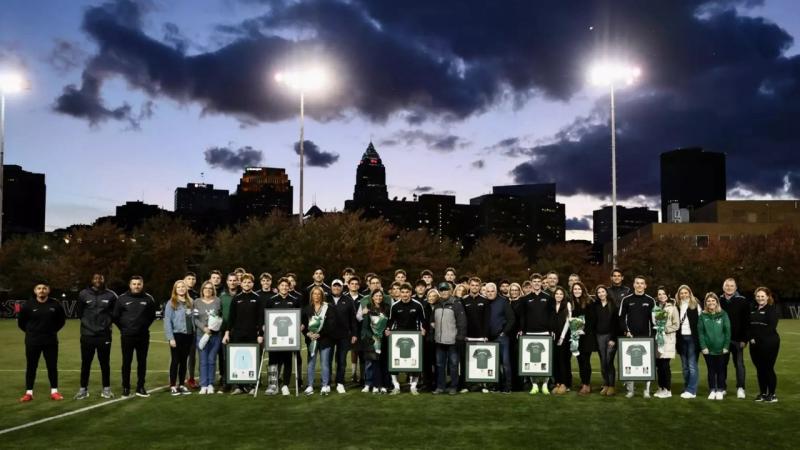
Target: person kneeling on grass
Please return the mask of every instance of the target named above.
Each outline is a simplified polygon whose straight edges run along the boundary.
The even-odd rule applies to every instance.
[[[44,356],[51,388],[50,399],[59,401],[64,399],[58,391],[58,374],[57,369],[58,347],[57,333],[64,326],[66,318],[64,310],[58,301],[49,297],[50,289],[46,282],[40,282],[35,285],[34,290],[35,297],[24,303],[18,315],[18,327],[25,332],[25,346],[27,363],[25,379],[26,383],[26,393],[18,400],[22,403],[33,401],[33,390],[40,354]]]
[[[314,391],[313,384],[315,376],[316,363],[320,358],[321,368],[321,385],[320,395],[326,395],[330,393],[330,358],[335,336],[338,332],[337,315],[331,306],[325,301],[326,292],[321,286],[313,286],[309,292],[309,305],[303,309],[301,330],[305,333],[308,351],[307,374],[307,387],[304,392],[305,395],[313,395]]]
[[[727,313],[721,308],[719,300],[716,294],[709,292],[705,296],[703,313],[699,316],[698,329],[700,347],[708,368],[708,383],[710,391],[708,400],[722,400],[724,396],[725,377],[724,364],[724,355],[728,353],[731,333],[731,326]]]

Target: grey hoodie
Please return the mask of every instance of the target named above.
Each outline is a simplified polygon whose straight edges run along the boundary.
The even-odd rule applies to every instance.
[[[439,344],[450,345],[456,344],[457,341],[463,341],[466,334],[467,326],[467,319],[463,305],[453,295],[446,300],[437,302],[433,307],[434,341]]]

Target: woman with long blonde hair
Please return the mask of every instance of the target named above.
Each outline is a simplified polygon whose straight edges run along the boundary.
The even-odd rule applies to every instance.
[[[698,322],[698,332],[701,351],[706,361],[708,372],[708,383],[710,392],[708,400],[720,400],[724,399],[725,369],[723,356],[729,352],[729,345],[731,337],[731,325],[727,314],[722,308],[718,296],[712,292],[708,292],[704,299],[704,308]]]
[[[676,342],[676,350],[681,360],[682,373],[684,382],[684,391],[680,396],[684,399],[696,398],[699,373],[698,369],[699,343],[697,330],[699,314],[697,299],[688,285],[681,285],[676,292],[675,300],[679,315],[679,325]]]
[[[169,343],[171,356],[169,372],[170,388],[170,393],[174,396],[191,394],[190,390],[184,386],[188,359],[192,341],[194,337],[194,330],[192,316],[193,304],[188,292],[189,288],[183,279],[176,281],[173,285],[170,299],[164,309],[164,327],[165,337]]]

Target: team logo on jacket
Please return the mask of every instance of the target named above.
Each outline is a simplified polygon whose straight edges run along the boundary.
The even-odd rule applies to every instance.
[[[148,304],[144,301],[138,303],[141,305],[145,305]]]

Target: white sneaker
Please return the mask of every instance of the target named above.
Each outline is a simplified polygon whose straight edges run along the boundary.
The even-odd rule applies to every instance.
[[[314,394],[314,390],[312,386],[309,386],[305,389],[304,394],[308,396],[309,396]]]
[[[686,399],[692,399],[696,398],[696,395],[688,392],[683,392],[680,396],[681,398]]]
[[[385,388],[381,388],[380,390],[380,394],[384,394],[384,395],[388,393],[387,389]]]
[[[625,396],[626,398],[630,398],[629,399],[634,397],[634,391],[628,391]]]
[[[399,387],[394,387],[392,390],[390,395],[399,395],[400,393],[401,392]]]
[[[278,390],[277,386],[269,386],[265,391],[265,395],[276,395],[278,391]]]
[[[662,397],[663,393],[663,389],[659,388],[653,395],[653,397],[658,398],[664,398]]]
[[[716,394],[715,400],[722,400],[724,399],[724,395],[722,391],[717,391]]]
[[[206,387],[206,393],[209,394],[214,394],[215,392],[213,385],[210,385]]]
[[[287,385],[283,385],[281,388],[281,395],[285,396],[289,396],[290,395],[290,391]]]
[[[338,383],[336,387],[336,389],[337,393],[341,394],[345,394],[346,392],[344,385],[340,383]]]
[[[649,390],[644,390],[643,396],[645,399],[649,399],[651,398],[651,394],[650,394]]]
[[[360,391],[363,393],[369,393],[371,388],[367,385],[365,385],[365,387]]]
[[[207,390],[206,387],[201,387],[200,391],[199,391],[198,395],[205,395],[207,394]]]
[[[481,391],[483,393],[489,393],[489,390],[486,388],[482,388]]]
[[[463,389],[461,389],[460,393],[464,394],[465,393],[469,393],[469,389],[465,388]]]
[[[716,391],[711,391],[708,397],[707,396],[708,400],[716,400]]]
[[[410,389],[410,393],[413,395],[419,395],[418,389],[415,387],[411,387]]]
[[[671,398],[672,396],[672,392],[668,390],[665,389],[663,393],[661,398]]]
[[[381,389],[377,388],[379,387],[374,387],[372,393],[375,394],[379,394]],[[385,390],[384,388],[383,390]]]
[[[331,387],[327,385],[322,387],[320,391],[320,395],[327,395],[331,392],[330,388]]]
[[[743,388],[738,388],[737,391],[737,398],[740,399],[744,399],[746,398],[745,391]]]

